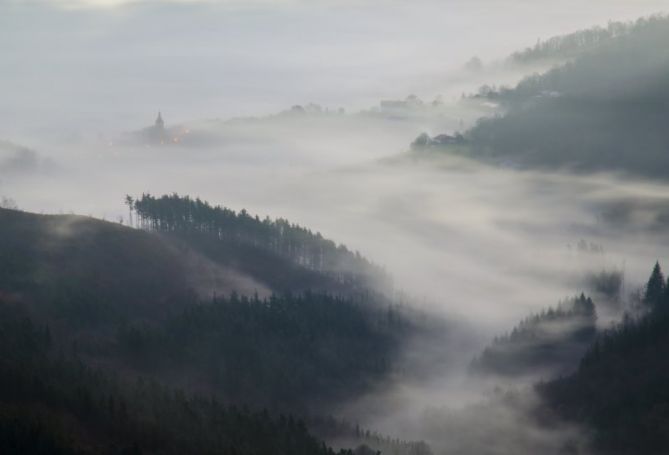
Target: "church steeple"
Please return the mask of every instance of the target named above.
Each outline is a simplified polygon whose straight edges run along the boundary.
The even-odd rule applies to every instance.
[[[164,128],[164,122],[161,115],[161,112],[159,112],[157,117],[155,121],[155,127],[158,129],[163,130]]]

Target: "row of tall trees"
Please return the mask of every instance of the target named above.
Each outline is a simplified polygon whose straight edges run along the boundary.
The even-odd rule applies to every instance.
[[[369,261],[356,252],[352,252],[343,245],[339,245],[317,233],[281,218],[273,220],[268,217],[261,220],[258,216],[251,216],[245,209],[238,212],[221,206],[213,206],[198,198],[182,197],[176,194],[155,197],[149,194],[144,194],[137,199],[127,196],[126,201],[136,225],[142,228],[167,233],[174,233],[183,235],[204,234],[224,242],[246,245],[265,250],[281,256],[304,268],[338,277],[344,280],[352,276],[363,277],[371,282],[389,284],[390,280],[384,270]]]

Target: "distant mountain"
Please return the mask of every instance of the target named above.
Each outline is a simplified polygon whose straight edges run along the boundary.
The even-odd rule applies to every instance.
[[[527,77],[512,89],[489,90],[481,96],[499,105],[501,113],[494,117],[481,119],[476,126],[464,133],[465,147],[430,143],[417,149],[451,152],[509,166],[547,168],[567,168],[577,172],[610,170],[666,179],[665,169],[669,168],[669,61],[669,17],[659,16],[642,20],[615,33],[592,48],[582,52],[572,61],[542,74]]]
[[[0,171],[5,178],[12,175],[21,174],[46,173],[56,168],[55,163],[51,160],[43,157],[36,151],[30,148],[0,139]]]

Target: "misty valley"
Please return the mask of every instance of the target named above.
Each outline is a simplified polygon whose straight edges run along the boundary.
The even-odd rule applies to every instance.
[[[279,1],[9,0],[0,6],[0,45],[7,56],[0,86],[7,96],[0,107],[0,433],[1,454],[452,455],[651,455],[669,452],[669,188],[669,17],[654,0],[554,4],[474,0],[468,6],[454,0],[382,3],[378,1],[324,2]],[[489,27],[488,38],[473,32],[475,25]],[[171,33],[154,35],[158,23]]]

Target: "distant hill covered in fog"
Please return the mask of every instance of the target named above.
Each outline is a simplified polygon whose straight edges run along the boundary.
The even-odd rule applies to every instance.
[[[444,150],[495,163],[520,167],[563,168],[583,172],[609,170],[665,179],[669,168],[669,46],[669,16],[654,16],[626,26],[617,26],[606,32],[585,31],[554,42],[549,48],[571,47],[571,41],[584,43],[574,59],[543,74],[537,74],[524,78],[516,87],[488,90],[479,95],[499,105],[500,114],[479,120],[476,125],[464,134],[466,147],[446,145],[430,142],[426,148],[414,145],[414,149]],[[541,46],[526,55],[545,52]],[[586,38],[603,34],[607,39]],[[585,45],[594,40],[597,45]]]

